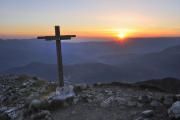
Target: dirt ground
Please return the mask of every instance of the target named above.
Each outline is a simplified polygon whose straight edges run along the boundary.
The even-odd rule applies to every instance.
[[[126,100],[126,103],[124,103],[120,105],[113,103],[111,104],[107,107],[103,107],[100,105],[103,100],[96,100],[89,102],[78,102],[77,104],[66,107],[52,112],[52,113],[54,120],[139,120],[141,119],[136,119],[141,116],[142,111],[147,110],[151,110],[155,111],[153,116],[142,120],[168,120],[167,109],[165,106],[155,107],[150,106],[149,104],[145,104],[142,106],[132,105],[128,105],[128,101],[132,100],[138,103],[137,99],[136,98],[141,95],[146,95],[151,94],[153,98],[155,98],[166,95],[166,93],[162,93],[157,91],[143,90],[131,88],[127,88],[117,87],[111,86],[113,87],[99,87],[87,90],[82,93],[79,94],[81,95],[86,94],[90,94],[95,98],[97,97],[94,97],[99,95],[97,94],[101,94],[105,95],[101,98],[105,99],[111,96],[117,96],[122,98]]]

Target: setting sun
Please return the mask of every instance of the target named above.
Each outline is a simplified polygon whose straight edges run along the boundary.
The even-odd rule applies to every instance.
[[[119,33],[118,36],[120,39],[124,39],[126,36],[126,34],[124,33]]]
[[[118,40],[125,40],[123,39],[131,37],[139,30],[132,28],[116,28],[112,29],[106,29],[105,33],[106,31],[106,34],[108,34],[116,38],[118,38]]]

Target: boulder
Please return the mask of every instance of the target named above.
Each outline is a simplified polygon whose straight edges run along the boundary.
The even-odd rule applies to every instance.
[[[180,119],[180,101],[176,101],[168,110],[169,117],[172,118],[176,119]]]
[[[75,96],[74,87],[70,85],[66,86],[65,86],[61,88],[57,88],[55,93],[51,93],[48,99],[49,102],[52,108],[55,109],[58,107],[61,107],[65,105],[63,104],[71,104],[73,103],[73,99]]]
[[[56,93],[54,97],[58,98],[62,100],[65,100],[69,98],[75,97],[74,87],[71,85],[67,85],[69,86],[65,86],[61,88],[58,87],[56,90]]]
[[[42,101],[38,99],[33,99],[35,100],[32,100],[29,106],[29,110],[31,111],[35,110],[39,110],[41,108],[42,102]]]
[[[32,100],[28,107],[28,111],[32,111],[31,112],[39,110],[46,110],[50,109],[50,105],[48,101],[44,99],[40,100],[41,99],[36,99]]]

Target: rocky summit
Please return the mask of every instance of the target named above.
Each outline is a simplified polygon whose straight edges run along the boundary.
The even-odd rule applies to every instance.
[[[163,91],[151,86],[151,87],[134,84],[113,83],[105,84],[99,83],[92,85],[82,84],[66,85],[63,87],[57,87],[57,83],[47,82],[42,80],[38,78],[25,75],[2,75],[0,78],[0,120],[180,120],[180,103],[179,94],[172,92]]]

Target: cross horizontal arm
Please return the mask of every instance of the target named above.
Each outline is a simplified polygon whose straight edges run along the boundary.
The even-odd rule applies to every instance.
[[[60,36],[43,36],[37,37],[37,39],[41,39],[50,40],[67,40],[73,38],[71,37],[76,37],[76,35],[62,35]]]
[[[76,37],[76,35],[62,35],[61,37],[60,35],[60,40],[72,39],[70,38],[75,37]]]

